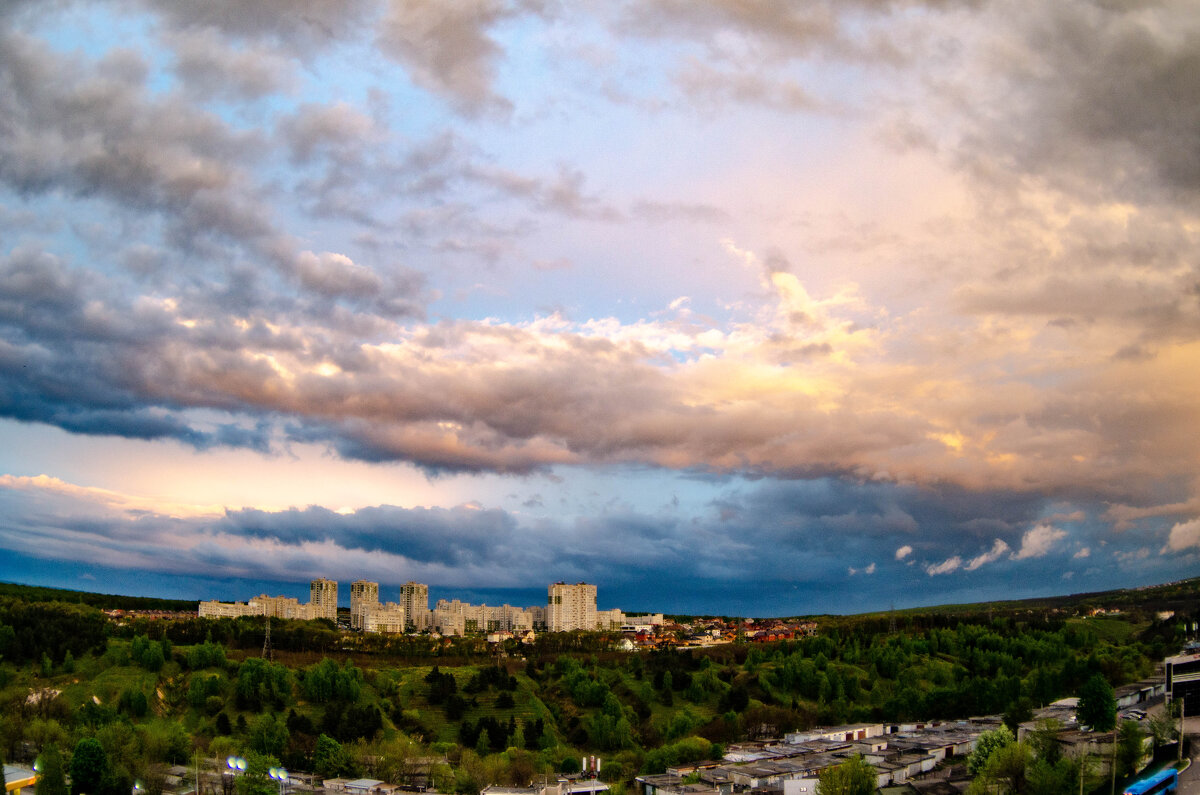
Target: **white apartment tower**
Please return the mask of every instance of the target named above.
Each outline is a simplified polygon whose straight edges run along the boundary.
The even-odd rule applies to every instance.
[[[403,584],[400,589],[400,603],[404,609],[407,626],[412,629],[422,630],[428,628],[430,615],[428,585],[422,584],[410,581]]]
[[[323,618],[331,620],[336,624],[337,618],[338,594],[338,585],[336,581],[320,578],[310,582],[310,601],[309,606],[312,619]]]
[[[351,583],[350,614],[351,629],[365,629],[367,618],[374,609],[379,607],[379,583],[370,581],[358,580]]]
[[[596,630],[597,621],[596,598],[598,589],[595,585],[583,583],[569,584],[560,582],[549,585],[546,621],[548,630],[552,632],[579,630]]]

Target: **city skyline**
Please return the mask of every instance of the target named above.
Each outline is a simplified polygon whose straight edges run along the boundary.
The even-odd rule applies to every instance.
[[[429,583],[431,595],[516,605],[552,581],[600,583],[601,607],[697,614],[799,615],[1084,592],[1178,580],[1200,569],[1200,75],[1200,8],[1178,0],[1130,8],[1104,3],[808,3],[655,0],[583,8],[524,0],[300,2],[206,3],[17,0],[0,11],[0,581],[199,599],[284,590],[316,578]]]

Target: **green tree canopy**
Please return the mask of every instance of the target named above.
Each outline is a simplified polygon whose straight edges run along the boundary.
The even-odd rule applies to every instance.
[[[874,768],[860,756],[856,754],[841,764],[828,768],[820,774],[817,789],[817,795],[872,795],[876,789],[876,774]]]
[[[321,734],[317,740],[312,759],[313,770],[324,778],[333,778],[347,773],[351,767],[350,758],[340,742],[326,734]]]
[[[978,738],[975,748],[967,759],[967,772],[972,776],[979,776],[983,771],[992,755],[998,750],[1015,742],[1015,738],[1011,730],[1006,726],[1001,725],[998,729],[983,732]]]
[[[98,740],[90,736],[78,741],[70,762],[71,788],[72,795],[83,793],[90,795],[99,791],[109,765],[108,755]]]
[[[1132,774],[1137,771],[1144,753],[1144,743],[1145,733],[1136,721],[1126,720],[1121,723],[1118,733],[1117,745],[1118,772],[1123,776]]]
[[[237,777],[237,795],[275,795],[278,791],[278,783],[269,776],[270,769],[279,766],[279,761],[274,757],[251,751],[246,756],[247,766],[245,772]]]
[[[1027,779],[1033,759],[1032,751],[1025,742],[1009,742],[995,748],[987,760],[983,769],[972,784],[967,793],[991,793],[995,792],[1016,794],[1027,792]]]
[[[67,795],[67,789],[63,761],[61,753],[56,745],[51,744],[45,747],[35,763],[38,772],[38,776],[35,788],[36,795]]]
[[[278,714],[264,713],[255,718],[250,727],[248,738],[250,746],[259,753],[278,757],[282,755],[286,748],[290,737],[284,717]]]
[[[1077,712],[1078,722],[1089,727],[1095,731],[1104,732],[1110,731],[1116,726],[1116,701],[1113,689],[1102,675],[1096,674],[1084,684],[1080,691]]]

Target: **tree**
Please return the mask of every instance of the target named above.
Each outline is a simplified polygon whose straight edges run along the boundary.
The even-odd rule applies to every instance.
[[[1156,750],[1160,747],[1174,742],[1177,738],[1177,731],[1178,721],[1169,715],[1154,714],[1150,716],[1148,723],[1150,732],[1153,738],[1154,746]]]
[[[1061,730],[1061,723],[1053,718],[1039,721],[1034,732],[1029,735],[1029,742],[1038,759],[1043,761],[1052,766],[1057,764],[1062,756],[1062,749],[1058,742],[1058,735]]]
[[[1004,722],[1014,734],[1018,732],[1018,728],[1021,723],[1031,720],[1033,716],[1032,703],[1027,697],[1020,697],[1011,703],[1003,715]]]
[[[1032,760],[1032,751],[1025,742],[1011,742],[995,748],[987,760],[986,765],[969,788],[968,793],[984,792],[1021,793],[1026,792],[1026,780]]]
[[[841,764],[828,768],[821,773],[817,787],[817,795],[871,795],[875,792],[877,783],[875,769],[860,756],[856,754]]]
[[[1121,723],[1117,740],[1118,745],[1117,752],[1118,765],[1122,776],[1129,775],[1137,771],[1144,753],[1144,740],[1145,734],[1136,721],[1126,720]]]
[[[312,762],[314,771],[324,778],[334,778],[347,772],[350,766],[349,757],[340,742],[326,734],[321,734],[318,738],[313,755]]]
[[[72,795],[97,793],[108,769],[108,756],[97,739],[89,737],[80,740],[76,746],[70,762],[71,788]]]
[[[277,782],[270,778],[268,773],[271,768],[279,766],[279,761],[274,757],[261,754],[253,751],[246,754],[247,766],[245,772],[237,777],[236,782],[238,795],[277,795]]]
[[[995,751],[1015,742],[1015,738],[1009,727],[1001,725],[998,729],[983,732],[978,738],[975,748],[967,759],[967,771],[973,777],[981,775],[989,759]]]
[[[38,777],[35,787],[35,795],[67,795],[64,767],[61,753],[56,745],[51,744],[44,748],[35,765],[38,770]]]
[[[1116,701],[1113,689],[1102,675],[1096,674],[1084,684],[1080,691],[1077,709],[1077,719],[1079,723],[1090,727],[1093,731],[1104,732],[1110,731],[1116,726]]]
[[[248,738],[250,747],[260,753],[280,757],[286,748],[289,738],[289,733],[283,716],[269,713],[263,713],[251,724]]]
[[[1027,770],[1026,791],[1029,795],[1060,795],[1064,793],[1076,791],[1076,786],[1079,780],[1079,772],[1073,760],[1061,757],[1055,764],[1039,757]]]

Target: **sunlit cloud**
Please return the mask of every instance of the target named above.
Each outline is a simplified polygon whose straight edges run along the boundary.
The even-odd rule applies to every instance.
[[[1049,553],[1056,543],[1068,535],[1065,531],[1048,524],[1039,524],[1023,534],[1020,548],[1012,557],[1016,560],[1042,557]]]
[[[974,571],[982,566],[1000,559],[1003,555],[1009,551],[1009,545],[1001,539],[996,539],[991,550],[981,554],[971,559],[965,566],[965,571]]]
[[[1200,519],[1194,519],[1189,521],[1175,524],[1171,528],[1168,540],[1162,552],[1179,552],[1194,547],[1200,547]]]
[[[933,576],[950,573],[959,569],[962,565],[962,561],[961,557],[956,555],[947,559],[940,563],[927,565],[925,569],[928,576]]]

